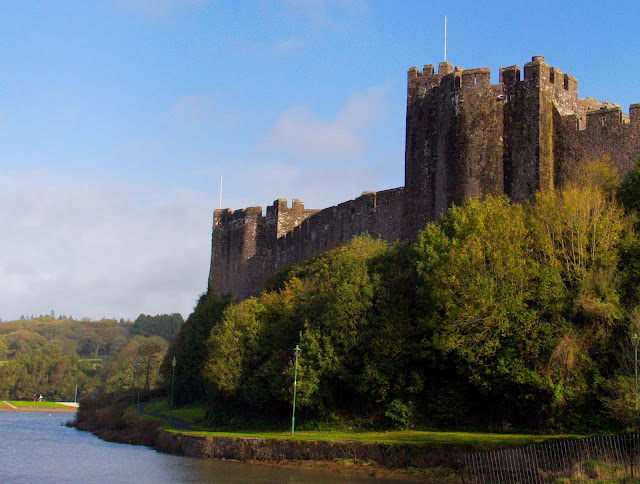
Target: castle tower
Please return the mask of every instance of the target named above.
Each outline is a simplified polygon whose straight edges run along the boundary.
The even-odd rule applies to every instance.
[[[452,204],[462,204],[466,199],[505,194],[517,202],[529,200],[538,190],[550,190],[565,183],[581,165],[605,161],[621,179],[634,167],[640,155],[640,104],[632,104],[626,116],[618,105],[591,99],[577,99],[577,79],[547,64],[540,55],[524,65],[524,80],[518,65],[500,69],[500,83],[492,85],[489,68],[462,69],[446,62],[439,63],[437,74],[433,65],[425,65],[422,71],[413,66],[408,73],[405,167],[405,186],[379,192],[366,192],[362,196],[322,210],[309,210],[297,199],[288,208],[286,199],[277,199],[263,217],[260,206],[240,210],[216,210],[214,215],[209,290],[219,294],[230,294],[239,299],[260,294],[267,279],[284,266],[299,263],[349,241],[356,235],[366,233],[390,241],[413,241],[429,221],[437,220]]]
[[[536,191],[553,189],[555,185],[555,174],[557,169],[555,157],[555,142],[560,124],[560,117],[577,113],[577,81],[571,76],[563,74],[559,69],[547,66],[543,56],[534,56],[524,69],[524,80],[520,80],[520,66],[514,66],[502,69],[500,82],[503,87],[505,96],[504,133],[505,152],[504,157],[505,191],[514,201],[522,202],[532,197]]]
[[[442,62],[436,75],[432,65],[426,65],[421,73],[415,66],[408,72],[405,167],[405,210],[409,218],[405,231],[406,239],[414,239],[428,221],[436,220],[453,204],[461,204],[466,198],[506,194],[519,203],[530,199],[536,191],[555,188],[557,140],[562,125],[562,118],[579,112],[576,79],[546,65],[542,56],[536,56],[524,67],[524,80],[520,79],[520,66],[501,68],[499,85],[491,85],[489,68],[482,68],[465,70]]]
[[[409,69],[408,82],[405,162],[405,210],[408,218],[405,229],[405,238],[414,239],[427,222],[437,219],[453,204],[459,204],[469,197],[482,197],[488,194],[504,193],[503,159],[503,105],[502,86],[490,84],[490,68],[464,70],[447,63],[440,63],[437,75],[433,73],[433,65],[426,65],[421,73],[416,67]]]

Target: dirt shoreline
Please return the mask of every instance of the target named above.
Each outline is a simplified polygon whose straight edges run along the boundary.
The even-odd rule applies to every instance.
[[[2,406],[0,408],[0,412],[26,412],[53,413],[76,413],[77,409],[70,407],[66,408],[56,407],[19,407],[13,408]]]

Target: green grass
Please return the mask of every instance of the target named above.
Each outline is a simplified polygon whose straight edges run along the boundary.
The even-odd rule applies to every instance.
[[[236,431],[232,432],[215,430],[198,426],[203,422],[206,414],[206,408],[199,406],[173,408],[173,417],[187,422],[197,429],[192,431],[178,431],[181,433],[214,436],[237,437],[247,437],[271,439],[284,439],[322,441],[348,441],[366,443],[411,444],[430,446],[455,447],[472,447],[478,450],[486,450],[516,446],[532,445],[550,440],[583,437],[578,435],[557,434],[559,435],[522,434],[508,433],[510,434],[469,432],[423,431],[412,430],[398,431],[363,432],[334,430],[315,431],[301,430],[295,432],[295,436],[291,437],[290,430],[280,431]],[[149,404],[144,411],[169,416],[169,407],[168,400],[162,400]]]
[[[267,439],[283,439],[325,441],[342,441],[395,444],[412,444],[430,446],[455,447],[472,447],[478,450],[487,450],[510,447],[537,444],[550,440],[584,437],[581,435],[558,434],[554,435],[526,434],[506,434],[471,432],[447,432],[412,430],[377,432],[353,432],[337,430],[298,430],[293,438],[289,429],[282,431],[239,431],[231,432],[219,430],[214,430],[200,426],[205,419],[206,408],[198,405],[173,409],[173,416],[190,424],[198,430],[188,431],[179,431],[179,433],[227,437],[255,437]],[[162,400],[149,404],[145,410],[147,412],[169,416],[169,405],[168,400]]]
[[[16,407],[30,407],[53,408],[69,408],[71,407],[54,402],[44,402],[22,401],[7,401],[12,405]]]
[[[199,425],[204,421],[206,414],[206,409],[201,406],[186,406],[188,407],[174,408],[173,411],[173,417],[186,422],[192,425]],[[164,415],[168,417],[170,413],[169,405],[167,400],[162,400],[149,404],[144,411],[151,413],[156,413]]]
[[[103,365],[103,358],[81,358],[80,361],[88,363],[92,368],[93,369],[97,369],[102,367]]]
[[[0,401],[0,407],[3,407],[10,408],[9,406],[2,401]]]
[[[361,432],[325,431],[295,431],[295,437],[291,437],[290,432],[232,432],[210,431],[191,431],[186,433],[213,436],[242,437],[254,437],[272,439],[286,439],[320,441],[348,441],[368,443],[413,444],[435,446],[470,446],[480,450],[536,444],[547,440],[579,437],[575,435],[541,435],[456,432],[414,431]]]

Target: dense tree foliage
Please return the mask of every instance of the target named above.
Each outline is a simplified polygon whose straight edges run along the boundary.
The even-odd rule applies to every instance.
[[[158,387],[160,382],[159,371],[160,364],[166,353],[168,346],[168,342],[162,338],[155,336],[148,337],[136,336],[131,340],[112,357],[106,361],[99,374],[104,382],[104,389],[111,392],[123,389],[136,388],[150,389]]]
[[[205,295],[201,296],[196,307],[180,329],[161,366],[161,373],[164,377],[166,382],[171,382],[172,372],[172,360],[176,359],[175,373],[177,377],[175,381],[175,400],[179,403],[195,402],[204,396],[204,383],[202,377],[202,369],[207,356],[206,342],[212,327],[220,321],[224,310],[230,302],[229,298],[224,298],[213,295],[209,296]]]
[[[172,356],[177,356],[176,383],[182,401],[207,400],[217,421],[230,423],[233,417],[287,418],[292,398],[295,345],[301,348],[298,370],[298,404],[306,419],[325,421],[343,417],[380,426],[498,425],[537,428],[593,428],[629,422],[629,336],[640,329],[640,292],[640,244],[634,230],[633,203],[617,204],[615,178],[600,164],[581,171],[561,190],[540,193],[529,205],[512,204],[506,197],[489,197],[454,207],[437,223],[429,223],[414,245],[390,245],[366,235],[298,266],[282,269],[260,297],[236,303],[205,294],[169,351],[163,367],[168,376]]]
[[[180,327],[184,324],[184,320],[181,314],[177,313],[152,316],[141,314],[135,321],[131,328],[131,335],[139,335],[147,337],[154,336],[158,336],[167,341],[172,341],[179,331]]]
[[[74,399],[77,383],[80,396],[105,391],[134,388],[150,389],[160,386],[158,367],[168,349],[168,340],[158,336],[146,336],[136,335],[132,328],[137,326],[129,321],[104,320],[92,321],[87,318],[79,321],[57,317],[52,311],[51,315],[0,323],[0,397],[8,399],[26,399],[41,393],[49,400]],[[155,331],[170,336],[173,327],[182,319],[180,315],[145,316],[145,322],[141,326],[144,330]],[[161,321],[159,325],[154,326],[153,321]]]

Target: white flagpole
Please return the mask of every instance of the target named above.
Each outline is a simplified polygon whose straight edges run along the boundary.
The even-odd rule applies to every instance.
[[[447,58],[447,17],[445,14],[444,25],[444,62],[446,62]]]
[[[223,178],[221,175],[220,180],[220,193],[219,204],[219,208],[222,209],[222,196],[223,182]]]

